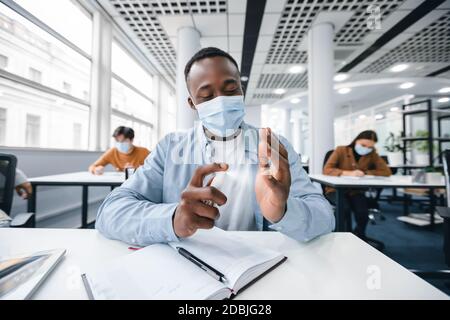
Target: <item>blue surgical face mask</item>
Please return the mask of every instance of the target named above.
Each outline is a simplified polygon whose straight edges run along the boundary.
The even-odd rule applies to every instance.
[[[364,156],[372,152],[373,150],[373,148],[371,148],[365,147],[360,144],[355,144],[355,146],[354,148],[356,153],[360,155],[360,156]]]
[[[117,148],[119,152],[126,154],[130,151],[131,147],[131,143],[129,142],[116,142],[116,148]]]
[[[196,106],[200,120],[205,128],[214,134],[221,137],[226,137],[235,133],[241,124],[245,115],[244,104],[244,100],[243,96],[220,96]]]

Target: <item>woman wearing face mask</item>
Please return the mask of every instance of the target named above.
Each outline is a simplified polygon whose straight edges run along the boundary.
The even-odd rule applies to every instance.
[[[135,134],[133,129],[128,127],[120,126],[114,131],[113,136],[115,140],[115,146],[106,152],[93,164],[89,168],[89,172],[96,175],[101,175],[104,171],[104,167],[109,164],[113,166],[118,171],[123,171],[127,168],[137,168],[142,165],[143,165],[146,158],[151,152],[146,148],[133,145],[134,138]]]
[[[379,156],[375,149],[375,145],[378,140],[376,132],[370,130],[361,132],[348,146],[339,146],[331,155],[325,165],[323,171],[324,175],[360,177],[367,175],[382,176],[391,176],[391,171],[384,160]],[[369,212],[368,203],[364,190],[351,190],[345,194],[344,203],[344,210],[348,218],[351,210],[354,214],[356,222],[356,226],[353,233],[364,240],[370,241],[365,234],[365,230],[367,225]],[[325,190],[326,196],[331,203],[336,204],[336,194],[334,189],[327,187]]]

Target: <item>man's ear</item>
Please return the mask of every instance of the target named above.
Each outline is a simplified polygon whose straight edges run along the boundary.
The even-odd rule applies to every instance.
[[[196,110],[197,110],[193,101],[191,97],[188,97],[188,103],[191,108],[191,109]]]

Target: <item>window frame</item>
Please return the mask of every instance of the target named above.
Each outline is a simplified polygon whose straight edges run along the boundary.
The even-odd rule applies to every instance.
[[[92,69],[93,57],[56,31],[18,4],[12,1],[3,2],[3,0],[0,5],[3,5],[24,18],[63,44],[88,61],[90,65],[89,73],[89,77],[92,78]],[[91,94],[89,93],[86,100],[73,96],[61,90],[56,89],[22,76],[10,72],[0,68],[0,77],[6,80],[57,97],[87,107],[89,114],[91,107]],[[72,149],[52,148],[44,147],[28,146],[26,147],[18,147],[25,149],[55,150],[90,151],[87,149],[80,149],[76,148]],[[90,10],[82,5],[79,1],[72,1],[83,13],[88,15],[89,18],[93,20],[94,13]],[[2,144],[0,148],[19,148],[16,146],[10,146]],[[92,39],[95,39],[94,28],[92,28],[91,33]],[[29,72],[34,67],[30,66]]]

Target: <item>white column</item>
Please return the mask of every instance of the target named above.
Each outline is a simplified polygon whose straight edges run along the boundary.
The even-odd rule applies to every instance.
[[[291,117],[291,109],[287,108],[282,108],[281,110],[281,114],[282,116],[281,121],[283,129],[283,135],[292,145],[291,121],[290,123]]]
[[[184,73],[184,69],[186,64],[193,55],[201,49],[200,38],[200,33],[195,28],[189,27],[183,27],[178,29],[177,38],[178,49],[177,52],[177,122],[177,130],[183,130],[191,128],[197,118],[195,111],[190,108],[187,101],[189,94],[186,85]]]
[[[302,142],[304,138],[303,135],[303,128],[302,119],[298,117],[295,117],[294,120],[292,132],[292,142],[293,146],[297,153],[299,153],[303,155],[304,151],[303,148],[303,144]]]
[[[94,12],[93,17],[93,36],[91,84],[91,93],[90,91],[91,101],[89,131],[89,149],[101,151],[109,149],[111,130],[111,62],[112,32],[112,27],[109,21],[99,12]]]
[[[309,66],[308,70],[309,102],[309,126],[311,150],[310,159],[310,173],[317,174],[322,173],[323,161],[326,152],[334,148],[334,116],[335,112],[333,83],[334,71],[334,26],[330,23],[320,23],[312,27],[308,34],[308,54]]]

